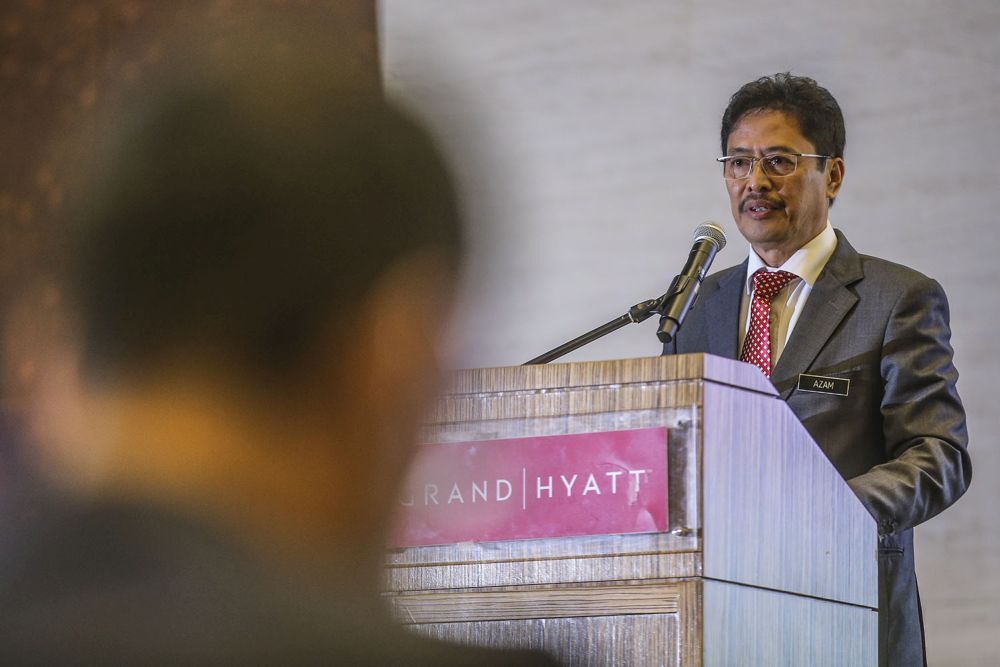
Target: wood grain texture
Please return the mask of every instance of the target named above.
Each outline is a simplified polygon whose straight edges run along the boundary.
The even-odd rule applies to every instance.
[[[533,649],[544,651],[565,665],[573,667],[676,667],[680,665],[678,618],[671,614],[652,614],[648,615],[608,616],[471,622],[413,626],[414,631],[426,636],[453,642],[498,648]]]
[[[701,665],[701,580],[675,580],[654,582],[623,582],[619,584],[524,588],[470,593],[482,601],[478,609],[465,606],[461,611],[448,607],[452,603],[463,604],[454,599],[455,593],[415,595],[396,598],[394,604],[401,621],[420,634],[456,642],[501,648],[530,648],[544,650],[568,665],[630,666]]]
[[[775,394],[773,386],[758,373],[754,376],[752,368],[723,359],[702,354],[690,354],[589,362],[555,363],[546,365],[518,366],[460,370],[452,375],[446,393],[450,397],[465,394],[496,393],[561,389],[569,387],[592,387],[654,382],[670,382],[702,379],[771,395]]]
[[[705,576],[877,608],[876,530],[874,521],[783,401],[748,392],[736,392],[714,385],[706,385],[704,406],[703,487]]]
[[[776,667],[799,667],[805,665],[816,667],[870,667],[877,664],[877,613],[870,609],[706,579],[703,583],[704,625],[704,667],[721,667],[735,665],[765,665]]]
[[[406,624],[450,623],[466,621],[506,620],[540,618],[585,617],[645,614],[678,614],[680,606],[681,589],[675,583],[546,588],[533,587],[511,590],[479,590],[405,594],[392,599],[397,619]]]
[[[385,590],[394,592],[443,590],[459,588],[490,587],[523,584],[547,584],[644,579],[677,578],[699,576],[702,571],[701,556],[696,552],[674,554],[656,553],[601,557],[573,556],[532,560],[516,560],[500,562],[472,562],[387,568]]]
[[[534,390],[516,390],[508,392],[485,391],[451,396],[437,404],[429,420],[430,424],[521,418],[566,417],[605,413],[619,413],[627,411],[673,407],[697,403],[700,398],[700,380],[682,381],[645,381],[633,383],[578,387],[572,386]]]
[[[680,663],[686,667],[699,667],[703,664],[704,627],[703,580],[699,578],[678,583],[683,592],[679,598],[679,621],[678,634],[679,644],[678,648]]]
[[[691,536],[684,537],[663,533],[645,533],[641,534],[603,535],[477,543],[468,542],[456,544],[396,549],[388,554],[387,562],[391,565],[402,567],[410,565],[451,565],[464,562],[501,562],[513,560],[556,560],[568,557],[588,556],[592,558],[622,556],[637,554],[667,554],[696,552],[700,550],[699,542]]]
[[[694,613],[700,593],[700,582],[688,580],[650,582],[622,582],[617,584],[511,588],[503,590],[418,594],[395,597],[393,601],[397,617],[418,633],[450,641],[499,648],[532,648],[546,651],[568,665],[696,665],[698,661],[684,662],[684,647],[697,645],[692,636],[700,622]],[[462,595],[470,596],[477,604],[462,601]]]
[[[702,393],[700,387],[691,387],[690,394],[674,393],[676,403],[663,407],[640,408],[624,411],[598,412],[570,415],[538,415],[484,419],[469,419],[443,423],[430,424],[424,429],[422,441],[427,442],[460,442],[477,440],[543,436],[655,427],[682,428],[692,424],[699,416],[698,402]],[[661,390],[654,386],[649,391],[654,394]],[[659,400],[651,400],[646,404],[656,404]]]

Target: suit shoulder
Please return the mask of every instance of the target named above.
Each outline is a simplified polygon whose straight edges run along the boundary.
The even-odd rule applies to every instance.
[[[929,276],[917,270],[902,264],[874,256],[863,254],[858,254],[866,278],[879,278],[907,283],[924,283],[934,281]]]
[[[885,294],[900,294],[918,292],[937,292],[943,294],[943,289],[937,281],[917,270],[899,263],[856,251],[841,230],[837,229],[838,245],[826,268],[848,284],[862,281],[856,286],[860,290],[873,290]]]
[[[859,255],[864,277],[864,283],[867,288],[877,287],[879,292],[886,293],[900,294],[917,292],[922,293],[932,292],[944,294],[944,290],[936,280],[917,270],[899,263],[868,255]]]

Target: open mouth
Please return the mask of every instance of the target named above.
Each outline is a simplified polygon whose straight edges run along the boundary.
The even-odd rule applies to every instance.
[[[748,200],[744,205],[744,209],[752,214],[759,215],[765,214],[777,209],[781,208],[780,204],[761,199]]]

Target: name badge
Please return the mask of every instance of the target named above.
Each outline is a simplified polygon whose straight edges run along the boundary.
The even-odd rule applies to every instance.
[[[850,383],[850,379],[804,374],[800,374],[797,388],[802,391],[843,396],[848,396]]]

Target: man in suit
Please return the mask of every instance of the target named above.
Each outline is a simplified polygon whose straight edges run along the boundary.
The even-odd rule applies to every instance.
[[[875,519],[879,535],[879,653],[881,665],[925,665],[922,621],[914,567],[912,528],[953,504],[967,489],[971,476],[964,411],[956,389],[957,373],[952,361],[948,303],[939,283],[907,267],[858,253],[828,221],[828,211],[843,184],[845,131],[841,109],[831,94],[811,79],[782,73],[748,83],[733,95],[722,120],[723,173],[735,222],[753,250],[743,263],[705,278],[698,301],[674,342],[665,346],[665,353],[703,352],[746,361],[760,367]]]
[[[207,40],[208,52],[190,57],[193,36],[185,32],[181,46],[191,62],[124,93],[132,103],[110,111],[95,156],[84,162],[87,181],[66,220],[75,250],[64,281],[79,328],[80,405],[69,442],[53,443],[44,465],[64,497],[20,522],[5,514],[0,559],[0,661],[4,664],[189,664],[472,665],[551,664],[543,655],[473,649],[420,639],[396,626],[379,598],[384,548],[396,496],[424,412],[440,377],[435,351],[450,306],[462,247],[459,210],[443,157],[414,119],[383,99],[377,83],[339,69],[346,56],[334,46],[350,36],[295,29],[292,33],[253,32],[228,52],[219,40]]]

